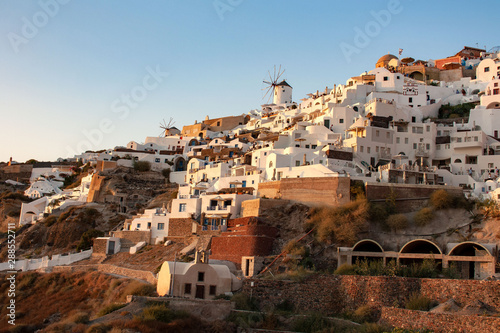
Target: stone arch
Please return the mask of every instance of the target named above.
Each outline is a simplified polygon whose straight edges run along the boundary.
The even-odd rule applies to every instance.
[[[442,252],[440,248],[436,244],[429,240],[423,239],[416,239],[408,242],[402,247],[399,253],[399,262],[403,265],[419,264],[423,262],[426,256],[432,254],[442,256]],[[437,260],[440,267],[441,265],[441,259]],[[410,255],[405,257],[405,254]]]
[[[383,255],[381,255],[384,251],[381,245],[377,242],[373,240],[369,239],[363,239],[356,243],[352,248],[352,252],[366,252],[373,253],[373,255],[367,254],[361,256],[353,255],[352,260],[353,264],[359,261],[378,261],[383,262]]]
[[[422,81],[424,80],[424,76],[422,72],[418,71],[414,71],[409,74],[409,77],[414,79],[417,80]]]
[[[483,249],[479,251],[486,251],[485,255],[492,255],[490,251],[485,247],[479,243],[471,241],[465,241],[467,242],[463,242],[456,245],[450,250],[448,255],[453,256],[477,256],[476,251],[478,250],[474,247],[476,246]]]
[[[491,252],[484,246],[476,242],[470,241],[466,241],[456,245],[450,250],[448,255],[450,259],[451,265],[455,266],[458,273],[462,279],[479,279],[487,277],[494,273],[493,263],[488,262],[488,259],[492,257]],[[470,260],[471,257],[484,257],[485,261],[483,262],[475,260]],[[463,260],[458,259],[455,257],[463,257]]]

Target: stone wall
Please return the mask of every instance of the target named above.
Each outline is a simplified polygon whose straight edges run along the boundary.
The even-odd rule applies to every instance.
[[[159,302],[158,301],[168,302],[170,308],[177,310],[187,311],[193,315],[208,321],[225,320],[230,313],[234,308],[234,302],[226,300],[215,300],[193,299],[187,299],[167,297],[150,297],[127,295],[127,302],[138,302],[145,303],[149,301]]]
[[[6,166],[0,169],[0,181],[11,180],[22,182],[28,184],[32,173],[33,165],[31,164],[14,164],[16,165]]]
[[[107,245],[107,243],[108,239],[94,239],[93,242],[93,254],[97,254],[106,255]]]
[[[57,266],[52,268],[52,272],[61,272],[68,271],[72,272],[81,271],[98,271],[107,274],[112,274],[142,280],[149,283],[153,284],[157,284],[157,278],[152,272],[148,271],[136,270],[123,267],[116,266],[108,264],[100,264],[96,265],[86,265],[64,266]]]
[[[96,202],[98,201],[101,188],[104,184],[105,176],[100,176],[102,175],[95,174],[93,175],[89,189],[88,197],[87,198],[87,202]]]
[[[309,178],[285,178],[275,182],[268,182],[259,184],[258,197],[277,198],[296,201],[313,205],[326,205],[335,206],[350,202],[350,177],[311,177]]]
[[[143,241],[149,244],[150,242],[151,232],[149,231],[128,231],[126,230],[122,231],[113,231],[111,236],[127,240],[135,244],[136,244]]]
[[[392,183],[382,183],[368,182],[365,184],[366,196],[369,201],[376,202],[385,203],[386,199],[393,195],[397,203],[397,208],[398,212],[404,212],[415,211],[427,206],[429,198],[434,191],[443,189],[452,195],[463,196],[463,192],[462,188],[449,186],[435,185],[400,184]]]
[[[285,205],[288,203],[288,200],[274,199],[269,199],[257,198],[259,199],[247,200],[242,202],[241,207],[241,216],[244,217],[261,216],[263,211],[276,206]],[[259,186],[261,185],[263,184],[259,184]],[[265,184],[267,183],[262,183]]]
[[[458,332],[476,332],[480,333],[487,332],[500,332],[500,317],[494,317],[437,313],[418,311],[389,307],[382,307],[381,322],[395,327],[407,329],[418,329],[425,328],[437,333]]]
[[[115,161],[106,161],[98,160],[96,166],[96,170],[98,171],[102,171],[111,169],[115,169],[117,166],[117,162]]]
[[[196,223],[196,221],[192,219],[188,218],[171,218],[169,219],[168,228],[168,237],[166,238],[175,237],[188,237],[192,235],[192,227],[193,223]]]
[[[500,281],[453,280],[441,279],[425,279],[390,277],[345,276],[331,275],[313,275],[298,283],[290,281],[276,280],[248,279],[244,281],[243,291],[256,297],[259,301],[261,306],[273,306],[286,300],[290,301],[297,306],[298,310],[307,311],[317,311],[326,314],[342,313],[348,310],[352,311],[363,305],[368,304],[378,307],[403,306],[412,293],[419,293],[439,302],[443,302],[451,298],[463,305],[478,299],[491,306],[500,310]],[[254,288],[250,287],[250,282],[254,282]]]

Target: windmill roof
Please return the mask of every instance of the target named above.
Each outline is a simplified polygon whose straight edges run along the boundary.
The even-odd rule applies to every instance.
[[[287,86],[291,88],[293,88],[284,80],[282,81],[281,82],[276,85],[278,86]]]

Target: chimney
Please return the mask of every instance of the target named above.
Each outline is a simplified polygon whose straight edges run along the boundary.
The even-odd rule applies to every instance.
[[[11,166],[12,164],[12,157],[10,157],[8,164],[8,166]]]

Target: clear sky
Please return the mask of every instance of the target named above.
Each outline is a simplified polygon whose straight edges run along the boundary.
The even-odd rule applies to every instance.
[[[403,49],[402,55],[424,60],[441,58],[455,54],[465,45],[490,48],[499,45],[498,26],[499,1],[391,1],[239,0],[149,0],[42,0],[38,1],[0,0],[0,161],[7,161],[10,157],[19,162],[32,158],[40,160],[54,160],[88,149],[94,150],[126,145],[131,140],[143,142],[146,136],[156,136],[160,134],[159,121],[173,117],[177,128],[202,120],[208,115],[212,118],[245,113],[263,104],[262,81],[275,64],[286,69],[284,76],[293,88],[293,98],[297,102],[308,93],[338,84],[344,84],[348,78],[373,69],[378,58],[389,52],[397,55],[399,47]]]

